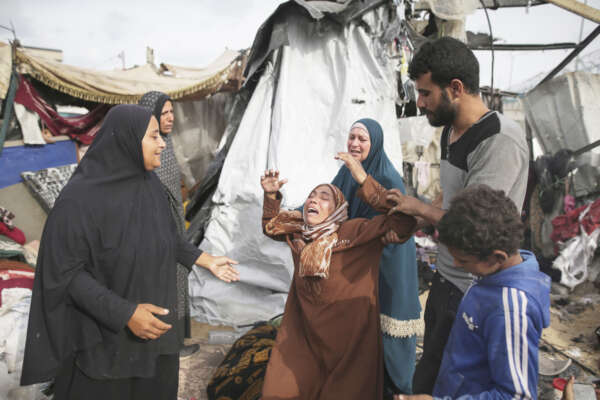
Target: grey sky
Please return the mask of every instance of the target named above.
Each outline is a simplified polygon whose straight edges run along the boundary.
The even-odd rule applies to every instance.
[[[0,24],[8,25],[11,20],[23,45],[63,49],[64,63],[96,69],[109,69],[119,67],[122,62],[115,56],[125,50],[127,66],[145,63],[145,48],[150,45],[155,51],[156,61],[188,66],[204,66],[219,55],[225,48],[238,49],[249,47],[258,28],[282,1],[278,0],[174,0],[167,2],[153,2],[133,0],[90,2],[64,0],[51,2],[38,0],[3,0],[0,5]],[[544,5],[530,8],[528,13],[525,8],[505,9],[490,12],[494,35],[509,43],[578,42],[581,18],[552,5]],[[541,52],[496,52],[495,86],[505,89],[517,86],[540,72],[549,71],[567,55],[569,50]],[[477,11],[467,18],[467,29],[479,32],[489,32],[483,11]],[[490,52],[477,52],[481,67],[481,84],[490,84]],[[584,26],[584,37],[597,25],[587,20]],[[0,40],[5,41],[12,37],[8,31],[0,31]],[[600,0],[588,0],[588,4],[600,9]],[[600,47],[599,43],[592,43],[586,54]]]

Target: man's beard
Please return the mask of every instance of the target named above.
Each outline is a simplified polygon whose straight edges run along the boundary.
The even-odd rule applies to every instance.
[[[452,105],[448,96],[444,90],[442,90],[441,97],[441,102],[435,110],[431,111],[424,108],[420,108],[420,111],[426,115],[431,126],[437,127],[450,125],[456,117],[456,111]]]

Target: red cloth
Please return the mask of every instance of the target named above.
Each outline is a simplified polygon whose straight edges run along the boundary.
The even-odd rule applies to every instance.
[[[588,204],[581,206],[563,215],[557,216],[552,220],[553,230],[550,238],[555,242],[564,242],[580,234],[580,224],[588,235],[592,233],[596,228],[600,227],[600,199],[597,199],[591,206]],[[580,222],[579,218],[581,214],[588,206],[590,209]]]
[[[8,279],[6,280],[0,279],[0,308],[2,305],[2,298],[1,293],[4,289],[17,288],[24,288],[32,290],[33,286],[34,278],[19,277],[17,278]]]
[[[15,102],[21,104],[31,111],[36,112],[44,122],[53,135],[66,135],[86,145],[90,145],[101,125],[103,118],[110,108],[110,105],[100,105],[85,115],[76,117],[62,117],[41,97],[35,89],[23,76],[19,76],[19,86],[15,98]]]
[[[0,222],[0,234],[4,235],[5,236],[22,245],[24,245],[26,240],[24,234],[21,230],[16,227],[12,229],[8,228],[8,227],[4,222]]]

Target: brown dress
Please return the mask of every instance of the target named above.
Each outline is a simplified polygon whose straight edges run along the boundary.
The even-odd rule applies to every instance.
[[[287,241],[292,251],[295,269],[285,308],[283,320],[267,368],[262,395],[262,400],[285,399],[352,399],[369,400],[382,398],[383,377],[383,359],[378,302],[379,262],[384,246],[379,238],[392,228],[399,236],[409,238],[416,222],[413,217],[395,214],[391,216],[380,215],[370,219],[358,218],[345,221],[338,229],[338,242],[333,248],[328,279],[299,277],[298,273],[300,256],[291,241],[301,234],[278,235],[272,239]],[[390,208],[385,203],[385,190],[370,175],[356,195],[379,211],[386,211]],[[274,200],[265,196],[263,207],[263,231],[266,224],[280,212],[280,200]]]

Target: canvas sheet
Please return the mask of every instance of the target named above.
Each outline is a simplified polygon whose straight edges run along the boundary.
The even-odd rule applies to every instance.
[[[270,240],[262,234],[261,223],[263,195],[259,179],[266,168],[277,168],[289,182],[283,189],[283,207],[296,207],[302,204],[311,189],[319,183],[331,181],[342,164],[333,158],[338,151],[345,151],[348,130],[354,121],[363,117],[370,117],[380,121],[385,133],[385,150],[398,170],[402,172],[402,156],[398,125],[395,112],[396,82],[393,67],[383,65],[375,55],[374,42],[360,26],[352,25],[345,28],[331,24],[316,23],[307,16],[297,13],[286,16],[284,21],[288,44],[275,51],[250,100],[224,165],[217,190],[212,200],[215,204],[201,249],[214,254],[225,254],[239,261],[240,282],[227,284],[214,278],[206,270],[195,267],[190,277],[191,306],[192,316],[200,321],[233,325],[268,319],[282,312],[293,271],[291,256],[287,245]]]
[[[231,79],[236,79],[235,74],[241,69],[237,58],[240,53],[227,50],[216,60],[205,68],[194,69],[172,66],[166,66],[167,71],[171,67],[171,73],[182,75],[178,76],[161,75],[149,64],[124,70],[98,71],[71,66],[35,56],[24,49],[18,49],[17,56],[20,73],[29,75],[55,89],[81,99],[107,104],[136,103],[143,94],[151,90],[156,90],[164,92],[174,99],[179,99],[187,96],[200,95],[205,96],[216,92]]]

